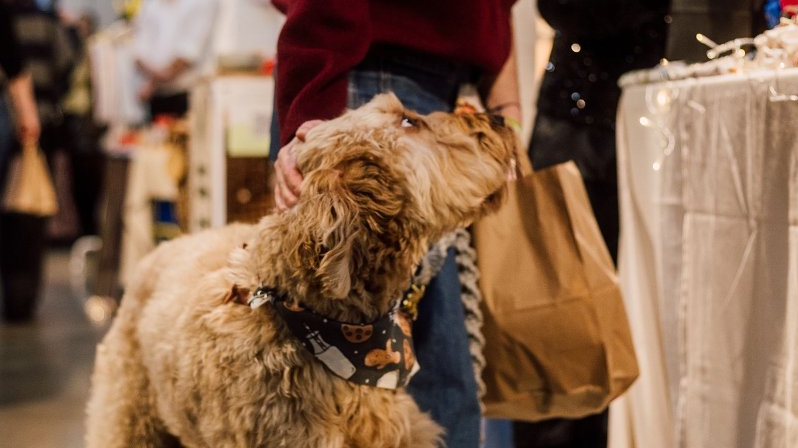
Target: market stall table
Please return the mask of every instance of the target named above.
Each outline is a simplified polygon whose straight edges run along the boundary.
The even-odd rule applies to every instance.
[[[756,71],[644,84],[627,78],[619,108],[618,157],[622,216],[619,271],[641,369],[641,376],[630,392],[611,406],[610,448],[798,447],[798,125],[798,69]]]

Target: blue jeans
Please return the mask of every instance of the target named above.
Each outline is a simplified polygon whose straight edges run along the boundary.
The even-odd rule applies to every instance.
[[[411,380],[407,389],[422,410],[429,413],[435,421],[445,428],[446,432],[444,439],[448,448],[478,448],[480,440],[480,411],[477,396],[477,387],[469,351],[464,312],[460,295],[461,288],[453,249],[449,249],[448,256],[442,269],[427,287],[425,295],[419,305],[419,316],[413,327],[416,353],[421,369]],[[386,71],[355,70],[350,73],[348,95],[348,108],[355,108],[367,102],[377,94],[390,91],[397,95],[406,108],[425,114],[435,111],[450,111],[454,105],[450,102],[451,92],[456,91],[457,85],[450,85],[449,91],[438,94],[422,87],[424,67],[413,79]],[[271,157],[276,157],[279,128],[273,116]],[[430,73],[439,85],[440,81],[439,73]]]
[[[449,249],[448,256],[442,269],[427,287],[426,293],[419,305],[419,316],[413,328],[416,353],[421,369],[410,382],[407,388],[422,410],[430,413],[433,419],[446,429],[445,441],[448,448],[475,448],[479,446],[480,432],[480,411],[477,396],[477,387],[468,346],[465,318],[460,295],[461,288],[453,249]],[[367,102],[376,94],[391,91],[401,100],[404,106],[423,114],[435,111],[450,111],[453,105],[421,87],[416,81],[387,72],[367,71],[353,71],[349,78],[348,107],[355,108]]]
[[[432,279],[419,305],[418,319],[414,322],[413,329],[416,353],[421,369],[411,380],[407,389],[422,410],[431,414],[432,418],[446,429],[445,441],[448,448],[475,448],[479,446],[480,434],[480,411],[477,396],[477,387],[468,346],[465,318],[460,295],[461,287],[454,255],[454,250],[450,248],[442,270]]]

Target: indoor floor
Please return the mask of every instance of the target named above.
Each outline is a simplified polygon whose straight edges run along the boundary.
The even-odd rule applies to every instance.
[[[81,448],[83,444],[85,406],[96,344],[107,328],[92,326],[83,311],[83,304],[70,293],[69,274],[69,255],[67,250],[55,250],[47,258],[43,296],[35,323],[11,325],[0,322],[0,447],[17,448]]]

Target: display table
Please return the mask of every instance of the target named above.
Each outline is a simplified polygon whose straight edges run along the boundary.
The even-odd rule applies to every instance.
[[[611,407],[610,448],[700,448],[798,447],[798,100],[798,68],[625,86],[619,107],[618,130],[619,185],[621,197],[621,234],[619,272],[641,369],[639,381]]]

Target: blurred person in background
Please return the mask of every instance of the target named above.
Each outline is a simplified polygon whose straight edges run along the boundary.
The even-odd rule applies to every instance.
[[[0,150],[0,179],[4,178],[4,166],[13,137],[25,143],[38,141],[40,128],[33,91],[32,79],[29,72],[25,70],[23,52],[14,30],[14,14],[12,9],[5,0],[0,0],[0,88]],[[7,105],[6,92],[11,103]],[[0,183],[0,190],[4,184]]]
[[[10,14],[3,14],[4,18],[10,19],[20,52],[31,75],[41,131],[38,139],[39,145],[46,155],[52,154],[58,144],[58,130],[62,120],[60,105],[73,62],[73,52],[65,29],[53,13],[41,11],[34,0],[14,0],[7,4]],[[5,319],[11,321],[31,321],[34,317],[41,281],[43,257],[46,246],[46,218],[29,214],[1,211],[0,216],[0,280],[2,287]],[[36,140],[23,129],[19,136],[23,143]],[[7,162],[0,175],[6,178]],[[14,145],[18,151],[20,144]],[[5,178],[0,185],[5,186]]]
[[[291,153],[291,141],[296,135],[299,139],[317,120],[335,118],[346,109],[359,107],[377,94],[389,91],[395,93],[407,108],[425,114],[435,111],[452,111],[463,84],[478,84],[485,106],[510,121],[520,119],[515,62],[511,52],[512,36],[509,14],[515,0],[476,0],[465,2],[450,0],[436,2],[375,0],[279,0],[274,2],[287,16],[278,41],[276,83],[276,111],[279,133],[271,138],[284,146],[277,153],[275,198],[279,209],[284,210],[296,203],[302,178]],[[414,341],[421,370],[413,377],[407,388],[420,407],[446,429],[445,444],[453,448],[477,448],[480,443],[480,410],[468,339],[454,248],[448,248],[447,255],[420,302],[418,319],[413,324]]]
[[[212,71],[212,38],[218,7],[217,0],[147,0],[143,4],[135,22],[135,40],[136,66],[145,79],[144,85],[139,92],[139,98],[149,105],[151,119],[160,115],[183,116],[188,112],[188,94],[200,77]]]
[[[64,116],[64,143],[70,160],[73,197],[78,214],[80,235],[97,235],[96,210],[102,183],[102,167],[103,157],[100,149],[99,140],[103,130],[93,119],[92,98],[91,69],[87,48],[88,40],[95,32],[96,20],[93,14],[87,13],[68,21],[68,29],[73,47],[77,55],[76,64],[71,76],[68,89],[62,104]]]

